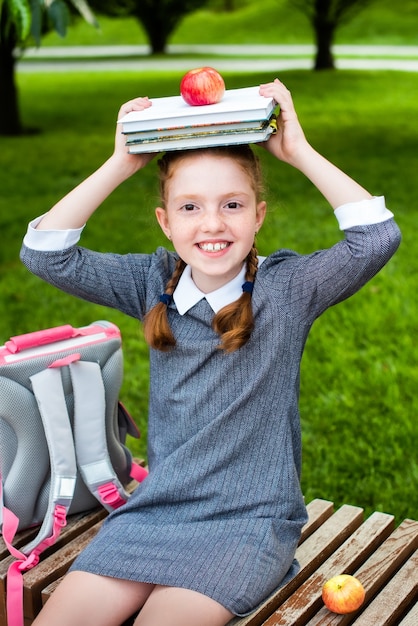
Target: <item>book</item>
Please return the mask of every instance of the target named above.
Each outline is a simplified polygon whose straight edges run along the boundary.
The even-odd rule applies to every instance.
[[[265,120],[246,121],[233,123],[227,122],[212,124],[200,123],[193,126],[178,126],[166,129],[140,130],[136,132],[125,133],[127,144],[136,143],[143,141],[156,140],[180,137],[184,137],[193,135],[226,132],[239,132],[260,131],[271,121],[267,119]]]
[[[176,137],[172,138],[158,138],[148,141],[134,142],[127,144],[129,153],[148,153],[187,149],[211,147],[217,146],[256,143],[266,141],[274,131],[274,127],[267,123],[266,127],[260,130],[253,130],[241,132],[225,132],[209,133]]]
[[[181,96],[171,96],[152,99],[152,106],[141,111],[132,111],[119,120],[122,128],[122,132],[127,134],[149,130],[162,130],[181,127],[188,127],[203,124],[235,123],[259,121],[268,119],[272,113],[276,105],[274,98],[267,98],[259,95],[259,87],[248,87],[244,88],[226,90],[222,100],[216,104],[197,106],[188,105]]]

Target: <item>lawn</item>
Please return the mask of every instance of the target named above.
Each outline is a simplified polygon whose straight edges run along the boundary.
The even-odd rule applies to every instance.
[[[416,216],[413,208],[418,192],[416,152],[418,133],[416,122],[418,75],[398,72],[325,72],[291,71],[282,76],[292,92],[307,136],[320,150],[377,195],[384,194],[403,231],[403,245],[387,267],[357,295],[329,311],[314,325],[302,363],[301,408],[303,435],[303,487],[307,500],[317,497],[364,506],[368,513],[376,509],[394,513],[398,519],[417,516],[418,504],[417,337],[417,269]],[[20,74],[21,109],[26,125],[38,131],[18,138],[3,138],[0,154],[0,216],[2,232],[0,255],[0,335],[5,341],[11,335],[70,322],[79,326],[104,317],[118,324],[124,336],[125,372],[122,399],[142,429],[143,439],[129,442],[135,453],[147,456],[145,447],[148,376],[147,351],[138,323],[116,312],[79,301],[65,295],[30,275],[18,260],[21,239],[29,219],[41,213],[100,164],[112,149],[114,119],[120,103],[138,92],[153,97],[177,92],[180,74],[139,75],[123,73]],[[285,246],[305,253],[334,243],[340,236],[331,213],[324,200],[301,175],[260,150],[268,187],[269,216],[258,241],[261,255]],[[144,172],[123,184],[91,219],[82,243],[97,249],[124,252],[132,250],[150,251],[165,242],[154,222],[153,209],[158,201],[154,162]],[[253,85],[272,77],[246,74],[224,75],[229,87]]]
[[[227,44],[278,44],[313,43],[313,33],[307,17],[292,5],[292,0],[235,0],[236,10],[229,13],[221,10],[223,3],[218,0],[210,0],[206,7],[187,16],[182,20],[170,39],[171,44],[210,44],[214,43]],[[391,0],[378,0],[363,10],[358,12],[337,30],[335,44],[391,44],[418,45],[418,3],[414,0],[403,0],[402,7]],[[91,45],[142,44],[147,42],[143,27],[133,18],[111,18],[99,15],[99,30],[94,29],[81,21],[69,31],[68,35],[64,40],[51,33],[45,39],[42,45]]]

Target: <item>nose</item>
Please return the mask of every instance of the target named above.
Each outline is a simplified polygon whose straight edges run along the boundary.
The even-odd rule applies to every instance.
[[[223,215],[221,213],[218,209],[207,209],[204,213],[202,220],[201,228],[203,232],[210,233],[219,233],[225,230],[226,226]]]

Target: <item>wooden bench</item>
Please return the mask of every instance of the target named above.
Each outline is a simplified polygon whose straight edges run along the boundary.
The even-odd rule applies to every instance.
[[[290,582],[269,598],[256,611],[246,618],[236,618],[230,622],[230,626],[258,625],[273,626],[331,626],[351,624],[358,626],[418,626],[418,521],[406,519],[396,528],[393,515],[376,512],[364,521],[363,509],[347,504],[335,511],[332,502],[317,499],[308,504],[309,520],[303,530],[297,554],[301,570]],[[25,626],[30,626],[42,606],[46,602],[77,555],[97,532],[105,516],[103,509],[88,514],[71,516],[56,545],[50,548],[36,567],[24,574],[24,604]],[[334,615],[324,607],[321,598],[322,585],[328,578],[341,573],[355,574],[366,588],[366,599],[360,610],[347,616]],[[0,537],[0,626],[6,626],[5,587],[7,569],[11,559]],[[24,545],[36,531],[24,531],[18,535],[17,545]]]

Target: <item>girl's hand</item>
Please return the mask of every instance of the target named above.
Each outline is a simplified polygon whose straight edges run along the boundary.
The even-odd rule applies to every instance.
[[[298,156],[299,152],[307,147],[308,143],[298,119],[290,92],[283,83],[276,78],[273,82],[260,85],[260,95],[267,97],[273,97],[280,107],[280,112],[277,118],[277,132],[270,137],[268,141],[262,144],[265,148],[279,159],[297,167]]]
[[[132,169],[131,175],[146,165],[155,155],[154,153],[146,154],[130,154],[126,145],[126,136],[122,132],[122,128],[119,122],[116,127],[115,144],[113,156],[122,159],[126,167]],[[152,104],[148,97],[138,97],[123,104],[120,109],[118,115],[118,120],[119,120],[132,111],[141,111],[150,107]]]

